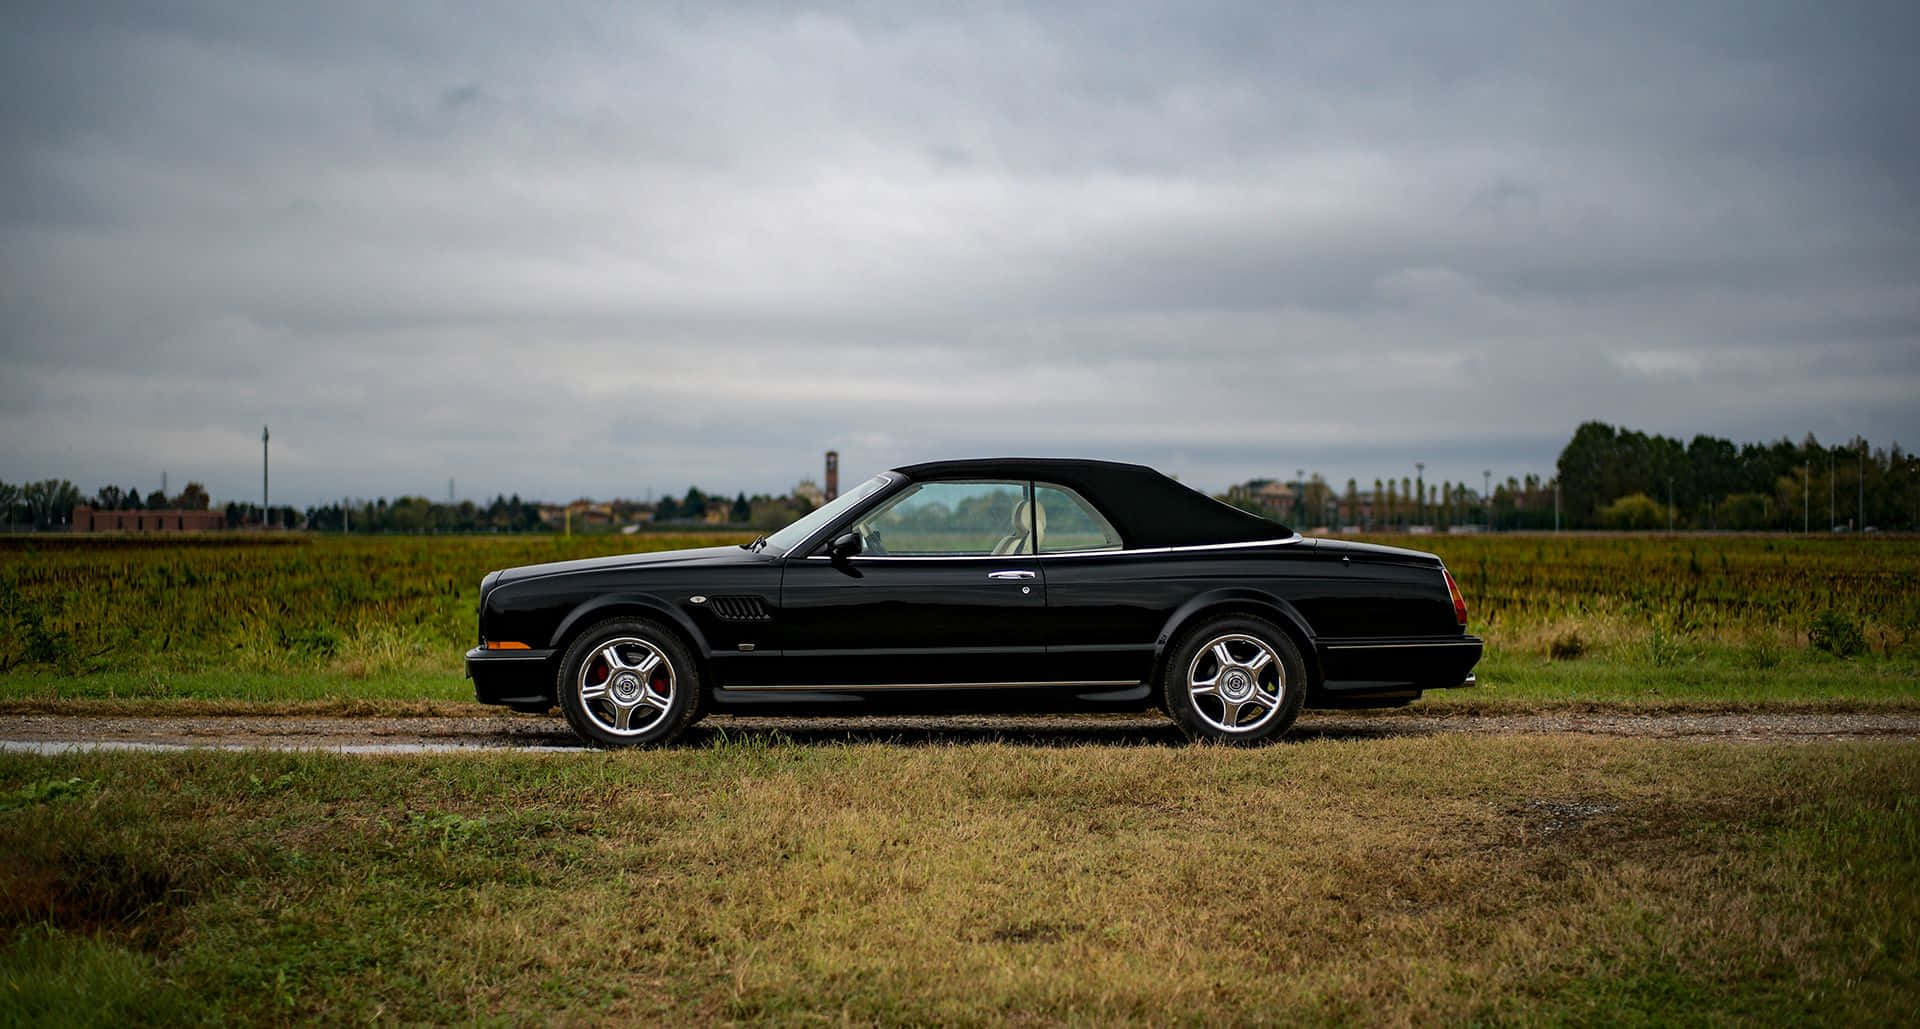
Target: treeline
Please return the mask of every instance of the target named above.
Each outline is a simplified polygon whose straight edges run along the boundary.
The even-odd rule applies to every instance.
[[[107,485],[91,496],[84,495],[70,480],[49,479],[19,485],[0,482],[0,525],[10,528],[28,527],[38,530],[63,528],[71,524],[74,508],[83,507],[112,511],[175,510],[203,511],[212,509],[212,500],[202,483],[188,482],[179,493],[170,496],[159,488],[143,495],[138,489]],[[264,524],[260,505],[230,503],[225,506],[225,523],[230,529]],[[265,513],[276,527],[294,528],[300,525],[302,515],[292,506],[277,506]]]
[[[1920,460],[1897,445],[1875,450],[1861,437],[1838,445],[1823,445],[1810,433],[1798,445],[1784,438],[1771,443],[1736,443],[1701,434],[1684,444],[1678,439],[1590,422],[1580,425],[1557,461],[1561,514],[1567,527],[1636,529],[1675,528],[1751,530],[1910,529],[1920,526]]]
[[[69,480],[48,479],[24,484],[0,483],[0,523],[7,527],[27,526],[38,529],[62,526],[70,521],[72,509],[86,502],[78,490]]]
[[[402,496],[390,502],[384,497],[355,504],[341,503],[306,508],[301,526],[314,531],[369,533],[467,532],[540,532],[546,528],[539,503],[523,501],[517,493],[511,497],[499,496],[484,506],[469,500],[451,504],[434,502],[423,496]]]
[[[691,485],[683,496],[665,495],[651,507],[652,523],[678,526],[693,524],[723,524],[770,531],[783,527],[811,511],[814,505],[810,499],[794,495],[748,494],[741,492],[730,500],[723,494],[709,493]]]

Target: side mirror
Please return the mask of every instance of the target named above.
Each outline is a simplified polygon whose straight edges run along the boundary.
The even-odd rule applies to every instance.
[[[863,548],[863,541],[859,533],[855,531],[848,531],[837,536],[831,540],[828,546],[828,556],[833,560],[841,560],[859,554]]]

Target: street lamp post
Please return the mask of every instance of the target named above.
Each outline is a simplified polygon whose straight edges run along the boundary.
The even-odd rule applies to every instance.
[[[1483,504],[1485,511],[1485,522],[1487,530],[1491,532],[1491,501],[1490,482],[1491,470],[1486,468],[1483,472]]]

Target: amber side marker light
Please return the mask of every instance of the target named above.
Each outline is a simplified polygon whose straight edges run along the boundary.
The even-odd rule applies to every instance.
[[[493,650],[526,650],[531,649],[528,644],[522,642],[504,641],[489,641],[486,645],[486,649]]]
[[[1443,565],[1442,572],[1449,590],[1458,624],[1463,627],[1467,625],[1468,620],[1467,607],[1464,598],[1451,573]]]

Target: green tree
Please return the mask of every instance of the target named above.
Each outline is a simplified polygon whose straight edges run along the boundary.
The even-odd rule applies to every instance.
[[[1598,511],[1598,522],[1605,528],[1623,530],[1648,530],[1665,527],[1668,523],[1668,509],[1644,493],[1635,493],[1617,499]]]
[[[731,507],[729,520],[734,523],[745,523],[750,521],[752,517],[752,507],[743,491],[738,494]]]
[[[1759,493],[1736,493],[1727,496],[1714,505],[1713,524],[1715,528],[1742,531],[1752,531],[1766,529],[1774,523],[1772,503],[1768,497]]]
[[[181,508],[188,510],[207,510],[210,506],[210,498],[205,488],[201,483],[194,481],[189,481],[178,496],[175,502]]]

